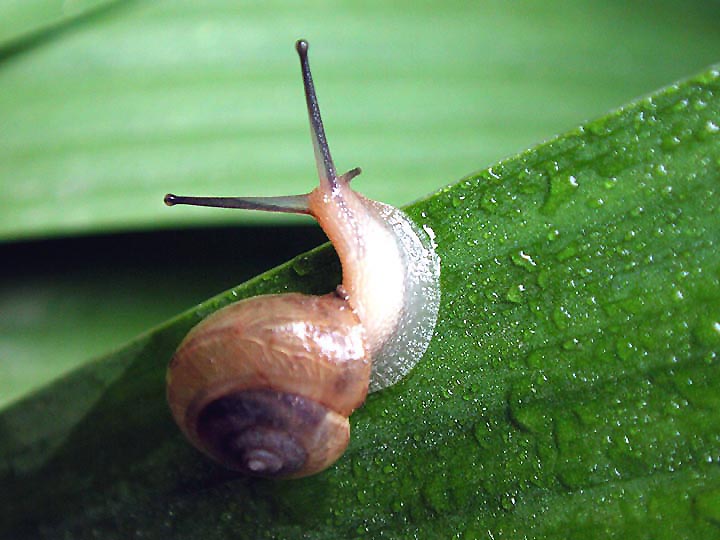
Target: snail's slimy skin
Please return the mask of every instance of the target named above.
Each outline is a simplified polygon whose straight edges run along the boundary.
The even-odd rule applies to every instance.
[[[330,239],[342,263],[343,273],[342,289],[347,293],[347,299],[365,328],[367,346],[373,359],[373,373],[370,384],[372,392],[391,385],[406,375],[423,355],[431,339],[437,316],[440,298],[439,291],[440,262],[428,235],[418,227],[399,209],[382,203],[370,200],[352,190],[349,183],[343,183],[330,195],[323,192],[322,185],[310,194],[310,210]]]
[[[399,209],[363,197],[352,189],[349,182],[361,172],[356,168],[338,177],[327,144],[307,58],[308,43],[299,40],[296,47],[300,57],[313,142],[320,179],[319,186],[307,195],[267,198],[221,198],[165,196],[167,205],[187,204],[310,214],[318,221],[335,248],[342,264],[343,281],[337,292],[317,297],[295,293],[254,297],[223,308],[194,327],[179,346],[170,363],[167,375],[167,396],[173,416],[185,435],[196,447],[226,467],[254,476],[292,478],[314,474],[330,466],[342,455],[349,441],[349,415],[364,402],[367,393],[395,384],[410,371],[424,353],[432,337],[440,300],[439,284],[440,264],[430,238]]]

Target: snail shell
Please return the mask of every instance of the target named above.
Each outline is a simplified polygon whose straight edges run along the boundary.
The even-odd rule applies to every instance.
[[[258,477],[299,477],[314,474],[330,466],[342,455],[349,441],[349,415],[364,402],[367,393],[396,383],[411,370],[427,348],[434,329],[439,303],[439,261],[428,236],[397,208],[365,198],[350,188],[350,181],[361,172],[356,168],[338,177],[327,143],[307,57],[308,43],[300,39],[296,45],[300,58],[320,185],[309,194],[283,197],[183,197],[170,194],[164,199],[168,205],[185,204],[310,214],[318,221],[338,253],[343,268],[343,282],[335,292],[318,297],[294,293],[256,297],[237,302],[214,313],[191,330],[175,352],[168,369],[168,400],[173,416],[185,435],[197,448],[229,468]]]

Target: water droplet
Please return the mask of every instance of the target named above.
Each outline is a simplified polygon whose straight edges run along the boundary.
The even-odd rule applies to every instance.
[[[510,414],[514,422],[522,429],[537,435],[543,435],[547,433],[550,427],[551,419],[544,408],[535,404],[526,404],[522,402],[516,402],[511,405]]]
[[[505,295],[507,300],[513,303],[523,303],[523,292],[525,292],[525,287],[521,283],[517,285],[509,288]]]
[[[616,351],[621,360],[626,361],[630,359],[637,351],[636,347],[627,337],[623,337],[616,340]]]
[[[475,439],[480,447],[485,449],[490,448],[492,444],[491,437],[491,427],[487,422],[481,421],[476,423],[473,429],[473,434]]]
[[[702,130],[700,130],[698,138],[702,140],[709,138],[711,136],[718,134],[720,131],[720,125],[712,120],[708,120],[705,124]]]
[[[232,512],[223,512],[220,516],[220,521],[224,521],[225,523],[229,523],[233,521],[235,517]]]
[[[438,245],[435,241],[436,237],[436,235],[433,229],[428,225],[423,223],[422,227],[430,239],[431,243],[434,248],[438,248]]]
[[[693,329],[693,335],[695,339],[701,345],[708,348],[715,348],[720,346],[720,317],[716,318],[709,315],[702,315]]]
[[[670,151],[673,150],[681,144],[681,138],[676,134],[672,134],[662,138],[661,143],[661,148],[666,151]]]
[[[562,205],[570,201],[577,190],[579,186],[576,176],[572,175],[555,175],[550,177],[548,189],[548,194],[540,211],[545,214],[552,214]]]
[[[701,98],[699,98],[694,101],[693,105],[693,109],[696,111],[700,111],[704,110],[707,106],[707,101],[706,101]]]
[[[605,189],[610,189],[614,188],[617,184],[617,177],[613,177],[608,179],[603,182],[603,185]]]
[[[552,242],[553,241],[560,237],[560,231],[557,229],[553,229],[548,232],[546,236],[547,240]]]
[[[302,256],[293,261],[292,268],[295,273],[299,276],[306,276],[312,272],[312,265],[310,260],[308,257]]]
[[[565,306],[557,306],[553,311],[552,317],[555,324],[558,329],[565,329],[569,326],[569,322],[572,320],[572,316],[569,312]]]
[[[593,135],[602,136],[609,134],[611,131],[609,127],[607,122],[607,118],[600,118],[589,123],[584,126],[585,130]]]
[[[707,85],[711,84],[720,77],[720,70],[713,68],[697,77],[698,82],[702,84]]]
[[[564,248],[556,254],[556,257],[559,262],[565,261],[573,257],[577,254],[577,246],[574,244],[569,244]]]
[[[534,270],[536,266],[535,262],[530,255],[523,250],[521,250],[511,254],[511,259],[514,265],[523,268],[527,270]]]
[[[689,103],[689,100],[685,98],[686,99],[682,99],[672,107],[673,112],[674,111],[681,111],[687,108]]]
[[[505,511],[509,511],[513,510],[517,502],[516,499],[516,495],[513,493],[506,493],[501,500],[501,505]]]
[[[484,195],[481,199],[480,204],[481,208],[489,213],[493,213],[497,210],[498,204],[496,198],[492,195]]]

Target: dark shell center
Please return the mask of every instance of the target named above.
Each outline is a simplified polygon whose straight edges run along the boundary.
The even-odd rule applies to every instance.
[[[303,444],[308,434],[313,433],[327,413],[325,407],[301,396],[269,390],[245,390],[228,394],[209,403],[197,416],[197,433],[215,456],[227,465],[248,475],[273,477],[289,475],[301,470],[307,458],[307,451]]]

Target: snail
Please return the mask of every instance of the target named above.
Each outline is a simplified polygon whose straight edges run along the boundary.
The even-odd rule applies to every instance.
[[[167,373],[167,397],[173,417],[187,438],[202,452],[229,468],[254,477],[295,478],[316,474],[333,464],[343,453],[349,442],[349,415],[364,402],[367,393],[390,386],[406,375],[423,355],[432,336],[438,312],[440,263],[429,237],[399,209],[365,198],[350,187],[350,181],[360,173],[359,167],[338,176],[327,143],[308,60],[308,43],[300,39],[295,45],[299,55],[320,186],[307,194],[283,197],[189,197],[167,194],[164,203],[298,213],[313,215],[331,241],[341,261],[343,280],[336,290],[321,297],[292,293],[253,297],[226,306],[199,323],[182,341],[170,362]]]

